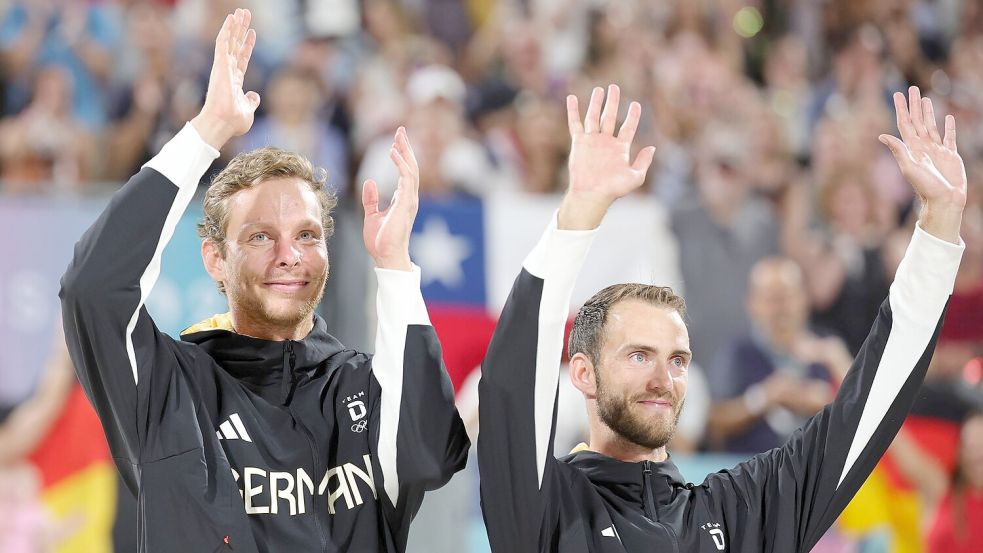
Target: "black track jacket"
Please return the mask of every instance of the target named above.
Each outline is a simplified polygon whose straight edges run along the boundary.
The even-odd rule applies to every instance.
[[[139,552],[397,552],[405,549],[410,522],[420,505],[424,491],[439,487],[464,466],[469,443],[454,405],[452,388],[441,361],[441,351],[423,302],[418,267],[412,272],[378,270],[378,325],[375,357],[346,349],[327,332],[324,321],[316,316],[314,329],[304,340],[276,342],[251,338],[233,333],[227,317],[220,316],[191,328],[179,342],[159,331],[143,305],[160,271],[161,255],[206,169],[218,154],[188,124],[114,196],[106,210],[80,240],[61,286],[65,336],[83,388],[101,418],[117,467],[138,499]]]
[[[685,483],[672,461],[627,463],[585,450],[557,460],[552,451],[558,371],[571,292],[594,232],[558,231],[554,222],[527,259],[508,300],[485,361],[479,388],[480,428],[478,448],[483,514],[494,553],[558,552],[777,553],[809,552],[859,488],[893,439],[917,393],[932,354],[963,249],[916,230],[887,299],[834,401],[795,432],[784,446],[756,456],[734,468],[710,475],[700,484]]]

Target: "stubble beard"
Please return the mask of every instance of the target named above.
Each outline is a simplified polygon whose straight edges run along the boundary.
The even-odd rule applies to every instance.
[[[658,449],[664,447],[674,436],[684,402],[670,395],[666,395],[659,399],[668,399],[671,403],[672,412],[670,417],[645,418],[636,413],[637,406],[636,401],[650,395],[628,397],[624,395],[617,395],[605,387],[598,372],[595,368],[595,377],[597,384],[597,397],[598,413],[602,421],[614,432],[626,441],[650,449]]]
[[[327,271],[322,275],[317,276],[309,282],[308,286],[313,287],[317,290],[316,294],[302,301],[294,308],[287,309],[275,308],[271,305],[274,301],[272,291],[266,294],[256,293],[256,289],[262,289],[262,283],[258,281],[252,281],[240,286],[229,287],[227,282],[228,295],[230,303],[234,303],[240,316],[249,320],[254,325],[269,329],[280,329],[285,330],[292,329],[311,319],[316,308],[322,300],[327,278]]]

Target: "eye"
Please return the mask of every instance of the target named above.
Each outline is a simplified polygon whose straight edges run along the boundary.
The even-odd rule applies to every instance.
[[[635,363],[641,364],[647,362],[647,357],[644,352],[638,351],[639,352],[634,352],[629,355],[629,360]]]
[[[251,235],[249,240],[252,242],[264,242],[269,240],[269,235],[263,232],[262,232]]]
[[[681,356],[674,356],[670,361],[674,367],[681,368],[685,368],[687,365],[686,359]]]
[[[302,231],[298,236],[299,239],[303,241],[315,241],[319,240],[319,236],[316,232],[310,231]]]

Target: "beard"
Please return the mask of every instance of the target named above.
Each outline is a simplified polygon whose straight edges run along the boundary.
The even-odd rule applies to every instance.
[[[597,386],[597,398],[598,412],[601,419],[609,428],[622,438],[631,443],[651,449],[663,448],[674,436],[684,402],[669,393],[655,397],[651,394],[620,395],[604,386],[598,370],[594,369]],[[641,400],[654,400],[657,399],[669,400],[671,407],[670,415],[645,416],[637,411],[641,410],[637,402]]]
[[[265,278],[244,280],[232,279],[225,284],[230,303],[235,305],[239,314],[250,321],[254,325],[271,329],[286,329],[293,328],[310,319],[322,299],[328,274],[326,270],[323,274],[309,277],[307,288],[316,292],[306,298],[298,297],[289,299],[275,294],[271,291],[264,293],[256,291],[262,289]],[[228,285],[235,282],[233,286]]]

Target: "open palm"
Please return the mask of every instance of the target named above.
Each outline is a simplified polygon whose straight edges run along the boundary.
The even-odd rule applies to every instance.
[[[633,162],[630,158],[630,151],[640,118],[641,108],[637,102],[632,102],[618,135],[614,135],[620,99],[620,89],[615,85],[610,85],[603,109],[604,90],[598,87],[593,90],[584,121],[581,122],[577,98],[571,95],[567,99],[568,124],[572,140],[571,154],[569,160],[570,182],[570,193],[610,203],[641,186],[654,155],[654,147],[648,147],[642,150]]]
[[[255,91],[243,92],[243,86],[245,73],[256,41],[256,32],[248,27],[252,18],[249,10],[236,9],[234,13],[227,16],[216,39],[213,64],[211,70],[206,98],[202,111],[223,122],[227,127],[228,135],[237,136],[246,133],[253,123],[254,113],[260,102],[260,97]]]
[[[363,239],[367,250],[380,268],[407,270],[411,268],[409,254],[409,242],[419,205],[419,168],[404,128],[400,127],[396,133],[390,156],[400,173],[396,191],[388,208],[380,210],[377,184],[372,180],[365,181],[362,198],[365,215],[363,227]]]
[[[922,98],[918,87],[910,87],[907,105],[903,94],[895,93],[894,100],[901,139],[888,135],[880,135],[880,140],[890,148],[904,176],[913,187],[924,204],[943,203],[962,207],[966,204],[967,178],[963,161],[957,150],[955,122],[953,116],[948,115],[945,120],[945,135],[940,136],[931,99]]]

